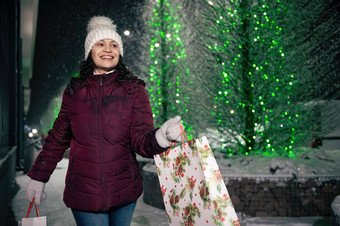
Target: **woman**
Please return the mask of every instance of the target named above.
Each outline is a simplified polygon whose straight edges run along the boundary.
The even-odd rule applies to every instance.
[[[66,177],[66,184],[64,192],[64,201],[67,207],[71,208],[77,225],[130,225],[136,201],[142,193],[142,180],[137,163],[135,153],[151,158],[155,155],[167,150],[171,143],[180,141],[180,116],[170,119],[162,125],[160,129],[155,129],[149,100],[144,87],[146,83],[132,75],[131,71],[122,62],[123,46],[121,38],[116,31],[116,27],[108,17],[92,17],[88,25],[88,32],[85,42],[85,59],[80,68],[80,77],[72,78],[70,83],[65,90],[59,115],[45,140],[43,149],[36,159],[28,174],[31,179],[27,186],[26,193],[29,200],[35,199],[35,203],[39,206],[41,199],[45,198],[44,188],[57,164],[62,159],[64,151],[70,147],[69,165]]]

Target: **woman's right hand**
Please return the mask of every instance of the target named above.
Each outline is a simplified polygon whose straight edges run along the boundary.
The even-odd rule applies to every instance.
[[[31,179],[28,184],[26,188],[26,196],[29,201],[32,201],[33,197],[35,199],[35,203],[36,205],[40,205],[41,201],[46,198],[46,193],[44,192],[45,184],[45,183],[35,180]]]

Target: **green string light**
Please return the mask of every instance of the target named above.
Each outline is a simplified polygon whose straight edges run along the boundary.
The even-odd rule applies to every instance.
[[[188,113],[189,109],[187,108],[188,100],[181,89],[182,83],[183,76],[190,76],[188,67],[181,72],[177,71],[176,70],[179,64],[183,64],[185,62],[186,52],[184,45],[180,36],[181,32],[181,25],[179,22],[182,8],[180,5],[176,5],[169,0],[158,0],[153,9],[153,14],[149,22],[152,38],[149,47],[149,52],[151,61],[149,72],[150,77],[149,80],[150,85],[148,90],[154,119],[156,126],[162,124],[165,120],[174,115]]]
[[[217,14],[224,11],[222,4],[220,8],[216,7],[216,18],[212,18],[216,26],[216,32],[220,40],[209,43],[209,50],[218,56],[214,59],[221,65],[221,86],[217,89],[214,104],[214,108],[219,110],[216,113],[218,125],[223,126],[219,131],[222,133],[229,128],[230,122],[230,117],[238,116],[226,109],[232,109],[238,106],[235,110],[239,115],[247,109],[254,115],[254,130],[256,135],[250,137],[253,139],[246,139],[250,144],[257,143],[258,146],[248,146],[246,150],[239,150],[246,155],[250,152],[255,151],[261,147],[261,140],[265,141],[265,148],[271,152],[280,152],[293,153],[292,150],[294,148],[297,130],[293,127],[294,123],[293,120],[299,117],[290,106],[292,103],[288,95],[294,85],[295,78],[294,75],[285,75],[287,69],[284,65],[284,59],[286,55],[280,36],[284,29],[280,26],[279,21],[280,16],[275,10],[280,11],[280,2],[259,1],[258,6],[251,6],[248,13],[244,13],[245,11],[240,4],[232,0],[225,9],[225,14]],[[237,43],[237,39],[228,33],[235,35],[242,30],[243,22],[244,17],[249,19],[249,40],[253,40],[251,52],[257,49],[257,45],[263,45],[267,54],[262,54],[262,58],[257,59],[253,57],[251,62],[252,70],[247,72],[249,81],[244,89],[252,90],[253,98],[252,103],[247,100],[239,101],[239,96],[235,97],[234,91],[236,88],[238,95],[241,95],[242,82],[239,82],[241,87],[235,87],[235,74],[240,74],[239,68],[243,68],[243,51],[246,46],[244,39],[242,45]],[[280,131],[288,136],[287,141],[282,145],[277,141],[267,138],[272,135],[273,128],[279,128],[276,132]],[[242,130],[242,117],[238,122]],[[259,87],[267,87],[265,90],[258,91]],[[229,155],[233,155],[229,149]],[[221,149],[225,148],[223,143]],[[224,107],[227,111],[222,111]],[[280,108],[285,110],[280,112]],[[239,130],[235,126],[234,130]],[[231,78],[228,74],[232,74]],[[284,132],[291,131],[291,133]]]

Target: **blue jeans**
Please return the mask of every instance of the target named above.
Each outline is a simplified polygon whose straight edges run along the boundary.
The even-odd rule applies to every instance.
[[[77,224],[77,226],[130,226],[134,211],[136,204],[136,200],[135,202],[119,208],[118,209],[114,209],[102,212],[88,212],[80,211],[72,209],[72,212],[74,217]]]

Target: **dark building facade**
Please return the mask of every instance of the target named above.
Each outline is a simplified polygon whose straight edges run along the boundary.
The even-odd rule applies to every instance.
[[[19,33],[20,1],[6,0],[2,0],[0,3],[0,60],[0,141],[0,225],[4,225],[8,209],[8,205],[10,201],[12,188],[15,175],[15,170],[18,162],[16,160],[20,154],[21,138],[22,126],[21,119],[23,118],[21,113],[22,109],[20,106],[22,102],[21,77],[20,63],[21,51]]]

